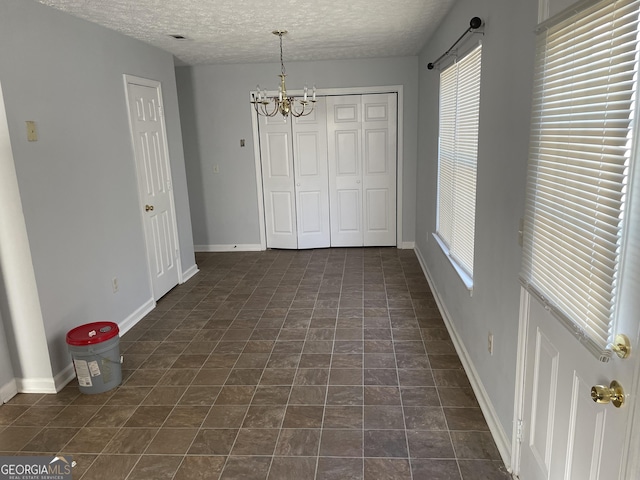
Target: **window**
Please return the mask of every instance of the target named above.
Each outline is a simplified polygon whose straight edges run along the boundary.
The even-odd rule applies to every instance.
[[[592,353],[600,357],[610,342],[614,326],[629,172],[633,147],[634,113],[636,109],[639,53],[639,18],[640,0],[607,0],[589,4],[571,17],[551,19],[539,29],[534,87],[534,97],[529,158],[522,281],[526,287],[545,302],[552,312],[581,339]]]
[[[468,288],[472,286],[474,250],[476,183],[481,61],[481,44],[468,54],[441,72],[440,79],[438,202],[437,224],[436,237],[465,282]]]

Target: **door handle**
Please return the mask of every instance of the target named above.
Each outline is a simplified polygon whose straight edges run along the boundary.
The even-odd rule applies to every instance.
[[[152,205],[145,205],[145,211],[147,212],[152,211],[154,210],[154,206]]]
[[[625,396],[623,388],[617,381],[613,380],[609,387],[602,385],[596,385],[591,388],[591,397],[594,402],[603,404],[612,403],[616,408],[620,408],[625,403]]]

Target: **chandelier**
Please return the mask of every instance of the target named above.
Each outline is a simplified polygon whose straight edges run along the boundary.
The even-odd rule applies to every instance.
[[[314,86],[310,92],[306,85],[305,85],[302,99],[288,96],[285,83],[286,72],[283,59],[282,37],[288,33],[286,30],[276,30],[271,33],[279,37],[280,45],[280,58],[281,66],[280,83],[278,95],[269,97],[266,90],[261,90],[259,84],[257,87],[257,92],[252,94],[253,99],[251,102],[254,106],[257,113],[264,116],[272,117],[279,113],[285,118],[290,114],[295,117],[307,116],[313,111],[316,100],[316,87]]]

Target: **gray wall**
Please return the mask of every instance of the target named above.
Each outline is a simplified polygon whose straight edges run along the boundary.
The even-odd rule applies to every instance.
[[[416,249],[424,260],[440,296],[481,380],[506,434],[511,437],[513,419],[520,289],[518,278],[522,251],[518,242],[519,219],[523,216],[534,55],[534,29],[537,22],[537,2],[528,0],[459,0],[420,55],[420,116],[419,123]],[[427,71],[426,65],[448,49],[474,16],[482,17],[486,25],[483,40],[476,216],[474,287],[472,297],[432,236],[436,226],[439,74],[437,70]],[[488,332],[494,334],[494,354],[490,357],[487,346]]]
[[[276,64],[252,64],[186,67],[179,67],[176,71],[193,228],[194,244],[201,245],[259,244],[258,206],[249,92],[259,84],[262,88],[277,89],[280,66]],[[301,89],[306,82],[310,87],[314,82],[319,89],[395,85],[404,85],[404,164],[403,195],[403,241],[408,242],[414,241],[416,196],[417,128],[417,62],[417,57],[311,62],[286,62],[289,90]],[[246,139],[246,148],[239,147],[241,138]],[[219,173],[214,175],[213,166],[219,164]]]
[[[123,321],[152,297],[148,277],[134,162],[125,101],[124,73],[162,81],[169,150],[171,160],[183,271],[195,264],[173,61],[171,54],[29,0],[3,0],[0,4],[0,75],[19,186],[54,376],[71,362],[65,346],[65,333],[76,325],[98,320]],[[40,141],[26,142],[25,120],[36,121]],[[112,294],[111,279],[114,275],[119,281],[119,293]]]

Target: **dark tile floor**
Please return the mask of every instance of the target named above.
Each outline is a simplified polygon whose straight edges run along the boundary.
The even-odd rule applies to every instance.
[[[0,408],[0,454],[72,454],[77,465],[73,479],[165,479],[378,480],[509,479],[413,251],[388,248],[197,254],[200,273],[165,296],[155,309],[120,340],[124,358],[122,386],[98,395],[81,394],[75,381],[56,395],[20,394]]]

